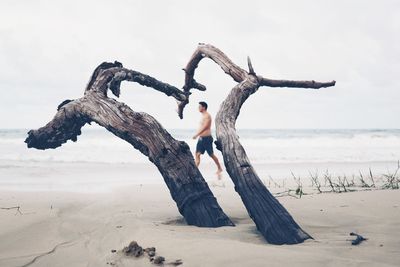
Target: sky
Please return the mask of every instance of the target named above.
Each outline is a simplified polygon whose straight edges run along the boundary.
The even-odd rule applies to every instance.
[[[64,100],[82,97],[84,89],[94,68],[101,62],[119,60],[127,68],[142,72],[181,88],[184,80],[183,69],[199,42],[212,44],[222,50],[237,64],[246,69],[246,57],[250,56],[256,72],[266,78],[326,81],[337,80],[337,86],[318,90],[261,87],[243,106],[236,127],[273,129],[302,128],[400,128],[400,1],[354,1],[350,0],[320,1],[157,1],[152,0],[140,1],[34,1],[1,0],[0,7],[0,128],[39,128],[54,116],[57,105]],[[207,86],[207,92],[193,91],[190,104],[186,107],[183,121],[178,118],[174,99],[152,89],[128,82],[123,83],[119,100],[129,105],[133,110],[146,112],[157,118],[165,128],[197,128],[200,118],[196,103],[206,101],[214,117],[221,103],[236,83],[214,63],[207,59],[201,62],[196,74],[197,80]]]

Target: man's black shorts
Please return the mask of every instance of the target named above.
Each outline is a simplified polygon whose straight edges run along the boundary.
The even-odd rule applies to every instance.
[[[196,152],[202,153],[203,155],[206,150],[209,156],[213,155],[213,137],[211,136],[202,136],[200,137],[199,137],[196,148]]]

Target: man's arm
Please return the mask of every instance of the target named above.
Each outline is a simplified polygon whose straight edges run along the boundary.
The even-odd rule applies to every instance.
[[[207,116],[203,118],[201,127],[200,128],[196,134],[196,135],[193,136],[193,139],[195,139],[199,136],[205,131],[210,128],[211,124],[211,117],[209,116]]]

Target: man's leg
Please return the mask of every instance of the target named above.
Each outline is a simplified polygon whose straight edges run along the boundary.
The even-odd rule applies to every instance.
[[[200,162],[200,157],[201,153],[200,152],[196,152],[195,155],[195,163],[197,167],[199,166]]]
[[[209,156],[213,159],[213,160],[217,166],[217,174],[220,174],[222,172],[222,168],[217,157],[216,157],[214,153]]]

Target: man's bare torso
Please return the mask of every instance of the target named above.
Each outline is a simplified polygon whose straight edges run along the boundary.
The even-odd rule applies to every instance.
[[[203,112],[202,114],[202,118],[200,124],[200,128],[201,128],[205,127],[206,129],[198,136],[211,136],[211,126],[212,120],[211,115],[207,112]]]

